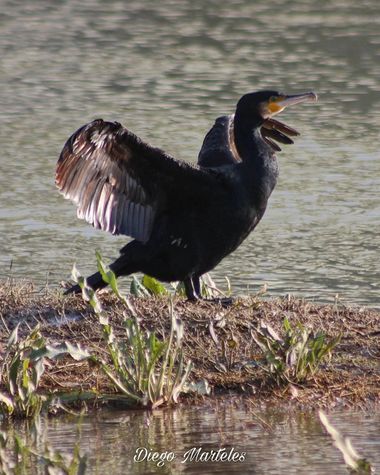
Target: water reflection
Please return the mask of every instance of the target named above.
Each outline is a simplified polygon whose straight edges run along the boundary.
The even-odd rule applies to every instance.
[[[380,306],[379,289],[378,246],[380,206],[378,191],[380,184],[377,147],[379,120],[378,78],[380,73],[378,29],[380,8],[377,1],[369,0],[359,5],[352,0],[313,4],[300,0],[292,2],[235,0],[222,5],[217,1],[183,2],[168,0],[160,2],[87,1],[81,2],[5,2],[0,18],[2,60],[0,65],[1,143],[0,179],[1,221],[0,265],[3,275],[8,274],[11,260],[15,276],[31,275],[41,283],[47,277],[53,284],[68,276],[75,257],[84,273],[94,269],[94,248],[101,248],[106,256],[115,257],[125,239],[111,237],[76,220],[74,208],[57,194],[53,181],[55,162],[64,141],[76,127],[98,116],[119,120],[139,135],[179,157],[194,161],[207,130],[217,116],[232,111],[237,99],[242,93],[255,89],[272,87],[291,92],[313,89],[319,93],[320,104],[291,110],[284,118],[303,133],[296,145],[281,153],[281,176],[264,220],[245,245],[218,267],[214,274],[219,282],[226,273],[237,290],[245,291],[247,286],[256,288],[266,281],[272,294],[295,293],[321,300],[332,300],[337,293],[350,302]]]
[[[89,474],[115,473],[142,474],[173,474],[181,473],[192,474],[205,473],[268,474],[276,475],[280,473],[293,474],[346,474],[340,453],[334,448],[330,439],[323,431],[315,415],[311,413],[281,411],[274,408],[258,409],[248,400],[230,400],[216,400],[201,407],[182,407],[175,410],[159,410],[150,415],[142,411],[101,411],[90,417],[85,418],[82,424],[80,444],[82,452],[89,454]],[[375,465],[379,465],[380,443],[379,437],[380,415],[350,412],[333,413],[330,417],[335,426],[350,438],[356,449]],[[50,419],[48,423],[48,435],[49,443],[63,451],[71,452],[75,441],[76,419],[72,417]],[[237,462],[197,462],[194,452],[191,461],[189,451],[196,449],[198,456],[225,448],[227,453],[239,453],[244,460]],[[173,452],[175,459],[160,467],[153,461],[134,462],[137,448],[146,448],[149,453]]]

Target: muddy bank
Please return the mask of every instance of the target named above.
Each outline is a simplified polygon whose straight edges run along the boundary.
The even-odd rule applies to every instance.
[[[238,299],[232,306],[226,309],[206,302],[190,303],[180,298],[174,298],[174,309],[176,316],[184,322],[184,347],[185,357],[191,359],[194,365],[190,378],[196,380],[203,378],[209,382],[213,394],[246,394],[257,404],[264,402],[279,402],[306,407],[313,406],[365,406],[380,403],[380,312],[364,308],[348,307],[342,304],[332,305],[321,305],[290,297],[281,299],[267,300],[263,297],[253,296]],[[10,332],[18,322],[22,322],[20,328],[21,334],[26,333],[39,322],[42,334],[50,343],[66,341],[77,343],[97,354],[105,355],[105,347],[97,317],[80,296],[63,297],[60,291],[48,289],[36,289],[31,282],[15,283],[7,281],[0,283],[0,353],[4,352],[6,342]],[[286,316],[292,324],[299,322],[308,327],[325,332],[330,337],[341,335],[341,341],[333,351],[331,359],[323,363],[317,373],[302,384],[277,385],[260,366],[263,355],[252,339],[251,332],[261,320],[272,326],[279,334],[283,335],[283,321]],[[114,392],[109,381],[86,362],[76,362],[67,358],[50,364],[43,376],[41,387],[43,391],[97,390],[108,394]],[[168,297],[130,298],[143,327],[165,336],[169,334],[170,325]],[[113,327],[116,336],[122,336],[124,331],[122,324],[124,318],[130,314],[130,310],[110,293],[103,290],[99,297]]]

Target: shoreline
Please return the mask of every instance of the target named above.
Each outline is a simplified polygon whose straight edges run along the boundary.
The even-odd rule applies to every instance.
[[[194,363],[189,381],[207,380],[211,390],[210,396],[202,396],[192,393],[181,396],[180,401],[185,403],[198,401],[204,397],[246,395],[256,404],[272,403],[301,408],[315,407],[351,407],[366,408],[380,403],[380,312],[362,307],[348,307],[340,303],[334,305],[317,304],[293,297],[266,300],[259,296],[241,297],[229,308],[206,302],[190,303],[179,297],[173,299],[175,317],[184,323],[183,349],[185,361],[189,359]],[[64,297],[60,291],[47,288],[39,292],[31,282],[14,283],[4,280],[0,285],[0,355],[4,355],[7,340],[12,329],[20,322],[19,335],[26,335],[39,322],[41,335],[51,344],[68,341],[97,354],[104,354],[106,344],[102,339],[98,317],[80,295]],[[331,359],[323,362],[317,372],[302,383],[276,384],[257,362],[261,360],[260,349],[252,340],[252,332],[261,320],[269,325],[281,336],[283,332],[283,321],[285,317],[293,324],[299,323],[306,327],[321,331],[331,338],[341,337],[340,342],[332,351]],[[61,360],[49,362],[41,379],[39,390],[44,393],[67,392],[87,393],[95,389],[97,394],[116,396],[113,385],[86,361],[75,361],[66,357]],[[169,336],[171,323],[169,311],[170,299],[166,296],[129,298],[135,310],[142,329],[154,330],[158,336]],[[130,310],[109,291],[102,291],[98,295],[116,337],[122,337],[123,331],[122,321]],[[5,389],[0,384],[0,392]],[[100,403],[102,398],[94,398]]]

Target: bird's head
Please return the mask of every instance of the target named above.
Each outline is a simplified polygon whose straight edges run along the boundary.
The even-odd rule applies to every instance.
[[[239,110],[245,114],[259,115],[264,120],[270,118],[284,110],[286,107],[304,102],[317,102],[317,96],[315,93],[311,92],[293,95],[288,95],[275,91],[260,91],[258,92],[250,93],[242,96],[237,105],[237,112]]]

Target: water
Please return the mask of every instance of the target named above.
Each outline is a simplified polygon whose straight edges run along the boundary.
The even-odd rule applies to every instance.
[[[59,195],[54,185],[54,167],[63,143],[76,128],[96,117],[118,120],[148,141],[185,160],[195,160],[204,136],[216,117],[233,111],[237,100],[244,93],[262,88],[276,88],[291,93],[313,90],[321,96],[318,105],[299,106],[283,114],[281,118],[301,131],[303,136],[280,154],[281,175],[262,223],[238,251],[224,261],[212,274],[219,283],[228,274],[236,293],[257,289],[266,281],[271,296],[292,293],[322,301],[332,301],[337,293],[345,302],[380,307],[378,254],[380,225],[380,171],[378,154],[380,49],[379,44],[380,7],[377,0],[323,2],[234,0],[224,4],[215,1],[105,2],[87,0],[83,2],[33,1],[27,2],[3,1],[0,16],[0,103],[1,107],[0,218],[0,267],[2,275],[9,275],[12,262],[12,275],[55,284],[69,277],[74,260],[85,274],[94,270],[94,248],[100,248],[107,259],[115,258],[127,238],[109,236],[78,220],[73,206]]]
[[[81,454],[88,454],[88,474],[181,474],[244,474],[267,475],[283,473],[287,475],[344,475],[348,473],[342,462],[342,457],[322,428],[315,414],[286,412],[273,408],[257,409],[248,401],[217,399],[202,408],[184,406],[174,410],[159,410],[151,414],[141,411],[100,411],[94,416],[84,418],[81,428]],[[329,418],[336,428],[349,437],[355,448],[375,466],[380,467],[380,414],[335,412]],[[64,452],[71,453],[76,439],[76,419],[71,417],[49,420],[47,435],[50,445]],[[193,448],[204,453],[225,448],[227,453],[239,454],[243,460],[239,462],[197,462],[190,455]],[[139,447],[150,452],[172,452],[175,458],[165,462],[164,467],[157,467],[157,462],[133,461]]]
[[[239,97],[248,91],[271,87],[293,93],[314,90],[320,95],[319,104],[295,107],[280,116],[303,133],[301,137],[279,155],[281,175],[263,221],[242,247],[214,270],[213,277],[220,283],[227,274],[236,292],[256,291],[265,281],[272,296],[291,293],[321,301],[332,301],[336,294],[349,303],[379,307],[380,168],[378,156],[380,51],[380,6],[378,0],[294,1],[277,0],[185,1],[28,1],[2,0],[0,14],[0,144],[0,268],[2,276],[29,277],[41,284],[46,280],[53,285],[68,277],[74,260],[84,274],[94,271],[94,249],[99,247],[106,258],[114,258],[126,239],[97,231],[77,219],[74,207],[60,196],[54,186],[55,162],[66,139],[76,128],[96,117],[120,121],[146,140],[180,158],[194,161],[205,134],[217,116],[232,112]],[[259,414],[274,427],[268,432],[246,409],[228,403],[209,408],[180,408],[171,412],[156,412],[151,418],[142,412],[86,418],[83,429],[82,447],[89,450],[92,473],[157,473],[152,465],[132,464],[133,449],[140,443],[162,450],[173,450],[177,455],[176,463],[157,472],[226,473],[225,465],[181,465],[179,461],[186,448],[202,445],[204,449],[231,446],[248,454],[245,464],[228,466],[229,473],[344,474],[340,457],[313,417]],[[354,434],[353,443],[379,466],[379,413],[338,413],[334,419],[347,434]],[[72,444],[75,421],[51,420],[51,441],[64,448]]]

